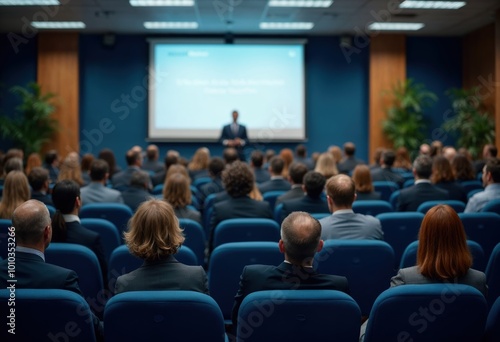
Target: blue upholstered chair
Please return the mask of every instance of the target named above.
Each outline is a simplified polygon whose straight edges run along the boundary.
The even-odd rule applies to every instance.
[[[500,243],[498,243],[492,252],[489,259],[485,272],[487,280],[488,286],[488,302],[491,307],[495,301],[500,295]]]
[[[114,249],[121,245],[121,238],[117,229],[114,224],[107,220],[102,219],[90,218],[84,218],[80,220],[82,226],[99,234],[101,238],[101,241],[106,259],[109,263],[109,259]]]
[[[419,284],[393,287],[383,292],[376,300],[371,311],[366,330],[364,342],[397,341],[431,342],[454,341],[480,342],[484,331],[488,310],[485,298],[478,290],[471,286],[458,284]]]
[[[497,199],[489,201],[481,210],[483,212],[491,212],[496,213],[500,215],[500,199]]]
[[[466,181],[460,182],[460,185],[464,188],[466,193],[467,193],[473,190],[478,189],[484,190],[484,188],[482,182],[483,181],[477,180],[468,180],[470,181]]]
[[[259,218],[236,218],[222,221],[215,227],[213,246],[215,248],[220,245],[227,243],[234,242],[257,241],[269,241],[277,243],[280,239],[280,227],[273,219]]]
[[[15,335],[8,332],[9,325],[4,325],[0,331],[0,340],[5,341],[61,341],[92,342],[96,340],[89,306],[83,297],[71,291],[56,289],[15,289],[15,306],[9,307],[15,309]],[[10,292],[6,289],[0,289],[0,306],[4,308],[7,315]],[[9,321],[3,317],[3,322]]]
[[[331,341],[358,342],[361,316],[359,307],[352,297],[342,292],[333,290],[272,290],[254,292],[245,297],[240,307],[238,315],[237,341],[243,342],[280,341],[294,342],[313,341],[323,341],[330,337]]]
[[[458,214],[463,224],[468,239],[478,242],[482,247],[484,251],[486,259],[489,259],[492,252],[496,245],[500,240],[500,215],[488,212],[480,212],[478,213],[460,213]]]
[[[348,280],[351,295],[356,301],[360,307],[363,316],[367,316],[371,309],[373,303],[379,294],[389,286],[391,277],[395,275],[394,264],[394,252],[391,246],[387,243],[383,241],[371,240],[326,240],[323,249],[315,255],[315,266],[318,272],[322,273],[345,276]]]
[[[397,209],[399,201],[400,190],[398,190],[391,194],[391,196],[389,200],[389,202],[393,208],[394,211],[397,211]]]
[[[375,191],[380,193],[381,195],[381,200],[388,201],[389,201],[391,194],[400,189],[399,185],[397,183],[390,181],[374,181],[373,183],[374,189]]]
[[[181,218],[179,220],[179,224],[183,231],[185,237],[184,246],[189,247],[193,251],[196,256],[198,260],[198,265],[203,265],[205,257],[205,248],[206,238],[205,233],[202,226],[198,222],[189,219]]]
[[[382,200],[356,200],[352,206],[352,210],[356,213],[375,216],[382,213],[393,212],[393,207],[389,202]]]
[[[271,208],[274,208],[277,198],[287,192],[285,191],[269,191],[262,194],[263,198],[263,200],[268,202],[269,203]]]
[[[127,205],[120,203],[93,203],[89,204],[84,204],[81,209],[79,214],[80,218],[98,218],[105,219],[111,222],[115,225],[118,230],[120,236],[123,237],[123,232],[127,231],[127,224],[129,220],[133,215],[132,211]]]
[[[0,256],[2,259],[6,259],[8,254],[8,228],[12,226],[12,221],[8,219],[0,219]]]
[[[419,206],[416,211],[421,213],[426,214],[428,210],[435,206],[440,204],[444,204],[448,205],[454,209],[457,213],[462,213],[465,209],[465,205],[463,202],[456,200],[445,200],[441,201],[427,201],[419,205]]]
[[[497,297],[494,303],[489,312],[486,325],[484,340],[483,342],[496,342],[500,341],[500,297]]]
[[[193,291],[133,291],[119,294],[110,299],[106,305],[104,315],[105,342],[142,341],[196,341],[225,342],[224,321],[220,309],[215,301],[208,295]]]

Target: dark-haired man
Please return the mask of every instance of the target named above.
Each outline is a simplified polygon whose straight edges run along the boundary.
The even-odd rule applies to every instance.
[[[354,143],[350,142],[346,142],[343,147],[344,151],[344,157],[340,163],[338,165],[338,169],[340,173],[347,174],[354,170],[355,167],[360,164],[364,164],[364,161],[355,157],[355,155],[356,147]]]
[[[28,176],[28,180],[32,190],[31,193],[31,199],[35,199],[40,201],[47,205],[53,205],[52,199],[49,193],[49,171],[41,167],[34,167],[30,172]]]
[[[399,174],[392,169],[392,167],[395,161],[396,156],[393,150],[383,150],[381,157],[381,162],[380,160],[381,167],[377,168],[371,170],[372,181],[391,181],[397,184],[401,188],[404,182],[404,178]]]
[[[236,149],[240,160],[245,161],[244,148],[249,142],[246,127],[238,123],[239,113],[235,109],[232,113],[232,123],[224,126],[221,133],[219,140],[223,145],[227,147],[232,147]]]
[[[284,167],[284,160],[279,156],[274,156],[270,161],[269,168],[269,172],[271,176],[270,180],[265,182],[258,185],[260,192],[263,193],[270,191],[286,191],[290,190],[291,186],[290,182],[287,181],[282,175]]]
[[[86,186],[81,188],[81,194],[80,194],[83,204],[98,203],[124,203],[121,193],[117,190],[109,188],[105,185],[109,176],[109,170],[107,162],[101,159],[96,159],[91,163],[90,174],[91,182]]]
[[[477,193],[470,198],[465,209],[465,212],[479,212],[489,201],[500,198],[500,160],[497,158],[490,158],[486,163],[483,169],[482,179],[484,188],[485,187],[484,191]]]

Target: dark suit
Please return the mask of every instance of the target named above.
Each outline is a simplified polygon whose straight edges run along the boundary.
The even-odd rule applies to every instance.
[[[449,198],[448,191],[440,189],[436,187],[430,183],[425,182],[423,183],[419,183],[407,188],[400,191],[398,207],[398,211],[416,211],[419,205],[427,201],[440,200],[448,200]]]
[[[275,207],[281,203],[288,200],[294,199],[301,198],[305,196],[304,190],[302,189],[302,185],[295,186],[293,184],[291,189],[282,195],[277,198],[275,203]]]
[[[152,196],[146,189],[139,187],[133,186],[129,186],[121,193],[124,203],[131,208],[133,212],[140,206],[140,204],[152,197]]]
[[[142,165],[142,169],[146,171],[155,172],[155,173],[160,171],[164,170],[165,166],[164,163],[158,162],[160,161],[150,160],[144,160]]]
[[[176,208],[175,211],[175,215],[179,218],[184,218],[193,220],[199,223],[200,224],[202,224],[201,215],[197,210],[190,209],[190,208],[185,207],[183,208]]]
[[[188,170],[188,173],[190,177],[192,182],[197,179],[200,178],[210,177],[209,172],[207,169],[204,169],[200,170]]]
[[[130,185],[130,181],[134,172],[142,170],[139,167],[135,166],[129,166],[124,170],[115,174],[112,178],[111,180],[113,187],[113,188],[117,189],[121,191],[123,190]],[[148,181],[151,182],[151,180]]]
[[[257,185],[259,189],[262,194],[269,191],[287,191],[291,189],[291,185],[290,182],[281,177],[279,178],[275,178],[260,184]]]
[[[244,125],[238,124],[238,130],[235,135],[233,131],[232,124],[228,124],[223,127],[219,140],[221,144],[225,140],[233,140],[238,138],[244,141],[244,145],[248,145],[249,141],[246,128]],[[246,159],[243,150],[244,146],[238,146],[234,148],[236,148],[240,160],[245,161]]]
[[[309,213],[330,213],[328,206],[327,201],[318,197],[319,198],[313,198],[308,195],[299,198],[283,201],[282,215],[282,219],[286,218],[291,212],[298,211],[303,211]]]
[[[203,204],[206,198],[209,195],[213,193],[218,193],[224,191],[224,187],[222,183],[222,181],[220,177],[213,179],[212,182],[207,183],[202,185],[199,190],[198,197],[200,204]]]
[[[165,290],[184,290],[195,291],[208,294],[207,275],[201,266],[191,266],[185,265],[179,262],[172,256],[168,256],[159,260],[151,261],[145,261],[143,265],[137,269],[127,274],[118,277],[115,287],[115,294],[130,291]]]
[[[379,167],[381,168],[372,169],[371,171],[372,181],[391,181],[396,183],[400,188],[403,186],[405,179],[398,173],[387,167]]]
[[[31,199],[33,199],[38,200],[47,205],[49,205],[53,206],[51,195],[47,194],[44,194],[40,192],[34,191],[32,191],[31,195]]]
[[[159,184],[163,184],[165,180],[166,175],[166,171],[164,170],[162,170],[158,172],[151,176],[152,185],[155,186]]]
[[[356,158],[353,156],[349,157],[347,157],[338,164],[338,168],[339,172],[345,174],[349,174],[356,166],[360,164],[364,164],[364,161]]]
[[[462,203],[467,203],[467,193],[464,188],[459,184],[461,183],[456,182],[452,181],[454,182],[442,182],[434,184],[437,187],[444,190],[448,191],[450,201],[451,200],[456,200],[464,202]]]
[[[263,183],[270,180],[270,175],[268,170],[263,168],[253,168],[253,172],[255,177],[255,182],[258,183]]]
[[[310,158],[307,158],[297,157],[297,155],[294,159],[294,163],[303,163],[308,169],[309,170],[313,170],[315,166],[315,165],[314,161]]]
[[[355,193],[357,194],[356,200],[381,200],[381,194],[382,193],[373,191],[374,192],[367,192],[363,193],[359,192]]]
[[[83,296],[78,284],[78,277],[75,271],[46,263],[39,256],[34,254],[16,251],[15,274],[16,281],[15,285],[17,289],[58,289],[71,291]],[[8,267],[8,259],[0,261],[0,286],[4,289],[9,285],[7,282],[8,275],[7,271]],[[98,341],[102,339],[102,328],[98,318],[92,314],[94,328]]]
[[[346,278],[341,276],[323,274],[319,274],[312,268],[295,266],[283,261],[279,266],[253,265],[246,266],[243,270],[240,279],[240,284],[239,289],[235,297],[235,301],[232,312],[233,330],[236,331],[236,326],[239,307],[246,296],[253,292],[267,290],[290,290],[294,289],[307,290],[321,290],[325,289],[342,291],[349,294],[348,282]]]

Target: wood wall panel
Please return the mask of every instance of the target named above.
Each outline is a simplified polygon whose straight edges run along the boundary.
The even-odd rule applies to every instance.
[[[79,75],[78,52],[78,33],[60,33],[39,33],[38,40],[37,81],[41,86],[43,92],[51,92],[56,94],[54,101],[56,108],[54,113],[54,117],[59,123],[60,129],[52,141],[45,146],[44,149],[54,149],[58,150],[60,155],[64,156],[72,151],[79,152]]]
[[[370,163],[377,147],[391,147],[391,144],[383,134],[381,122],[386,118],[387,108],[394,102],[392,97],[383,93],[389,90],[398,82],[406,79],[406,37],[403,35],[380,35],[371,39],[370,48],[369,102],[369,153]]]

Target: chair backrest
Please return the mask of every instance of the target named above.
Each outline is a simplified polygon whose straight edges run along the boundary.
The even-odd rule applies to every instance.
[[[272,242],[236,242],[221,245],[213,250],[209,262],[208,283],[210,294],[220,306],[225,320],[230,320],[232,307],[234,303],[234,297],[239,287],[240,276],[244,267],[251,264],[279,265],[283,260],[283,254],[280,253],[278,243]]]
[[[416,211],[424,214],[426,214],[428,210],[435,206],[440,204],[444,204],[448,205],[454,209],[457,213],[462,213],[465,209],[465,205],[462,201],[454,200],[444,200],[440,201],[439,200],[435,201],[427,201],[420,204]]]
[[[418,239],[418,234],[422,220],[423,220],[424,214],[415,212],[397,212],[393,213],[385,213],[377,215],[377,217],[380,221],[384,235],[384,241],[390,244],[394,251],[395,255],[395,266],[397,267],[406,248],[410,243]]]
[[[257,241],[264,241],[279,242],[280,238],[280,227],[273,219],[259,218],[237,218],[233,219],[228,219],[221,222],[215,227],[213,246],[215,248],[220,245],[227,243],[234,242]]]
[[[212,193],[205,198],[204,205],[204,209],[202,215],[203,226],[205,231],[206,236],[209,236],[210,223],[213,210],[213,207],[217,193]]]
[[[354,298],[360,307],[363,316],[368,316],[374,301],[389,285],[391,277],[395,275],[394,264],[394,252],[391,246],[387,243],[383,241],[371,240],[326,240],[323,248],[315,257],[315,265],[319,273],[323,273],[344,276],[348,279],[351,296]],[[367,285],[367,279],[369,279],[370,286]]]
[[[459,184],[464,188],[464,189],[466,193],[467,193],[473,190],[478,189],[484,190],[484,188],[482,182],[478,180],[470,180],[468,181],[464,181]]]
[[[287,192],[288,191],[269,191],[262,194],[263,198],[263,200],[268,202],[269,203],[271,208],[273,208],[275,207],[276,199],[280,196]]]
[[[484,342],[496,342],[500,341],[500,297],[497,298],[494,303],[489,312],[486,325],[484,340]]]
[[[110,342],[135,341],[216,341],[225,342],[224,321],[220,309],[215,301],[208,295],[192,291],[135,291],[122,293],[115,296],[108,301],[104,314],[104,327],[105,341]]]
[[[7,324],[2,327],[0,334],[0,340],[5,341],[61,341],[92,342],[96,341],[90,309],[83,297],[71,291],[58,289],[15,289],[15,306],[9,306],[12,293],[6,289],[0,289],[0,305],[5,308],[6,316],[11,314],[8,307],[15,310],[13,317],[7,320]],[[9,332],[11,328],[15,335]],[[10,321],[14,325],[9,325]]]
[[[274,211],[273,216],[274,220],[279,224],[281,224],[282,220],[282,217],[283,203],[281,203],[274,207]]]
[[[51,205],[46,205],[47,208],[49,212],[51,218],[53,217],[56,211],[55,207]]]
[[[202,226],[197,222],[193,220],[189,219],[181,218],[179,220],[179,224],[182,229],[185,236],[184,246],[189,247],[195,254],[198,260],[198,265],[203,265],[205,258],[205,246],[206,238],[205,233]]]
[[[493,212],[499,214],[500,214],[500,199],[495,199],[490,201],[482,208],[481,212]]]
[[[474,195],[479,192],[481,192],[485,190],[483,189],[474,189],[468,192],[467,193],[467,200],[468,200]]]
[[[403,183],[403,187],[402,187],[403,189],[406,188],[410,187],[414,185],[415,181],[414,179],[408,179]]]
[[[152,195],[161,195],[162,193],[164,184],[162,183],[160,184],[156,184],[158,185],[154,186],[151,192]]]
[[[193,185],[199,190],[205,184],[212,182],[212,178],[210,177],[198,177],[200,178],[196,178],[193,182]]]
[[[484,250],[486,259],[488,259],[495,246],[500,240],[500,215],[488,212],[480,212],[478,213],[460,213],[458,214],[463,224],[468,239],[478,242]]]
[[[389,202],[382,200],[356,200],[352,206],[352,210],[356,213],[367,215],[375,216],[382,213],[393,212],[393,207]]]
[[[487,266],[485,271],[488,285],[488,300],[490,307],[494,302],[500,295],[500,243],[498,243],[491,253]]]
[[[371,311],[366,330],[364,342],[395,341],[433,342],[450,341],[457,341],[480,342],[483,335],[487,314],[487,306],[485,298],[478,290],[471,286],[459,284],[420,284],[393,287],[383,292],[376,300]]]
[[[389,200],[389,202],[393,208],[394,211],[396,211],[398,206],[400,191],[401,190],[398,190],[391,194],[391,196]]]
[[[399,185],[397,183],[390,181],[374,181],[373,184],[374,189],[376,192],[380,192],[381,196],[381,199],[385,201],[389,201],[391,194],[396,191],[400,189]]]
[[[331,215],[331,213],[311,213],[310,215],[318,220],[322,220],[320,219],[327,217]]]
[[[118,230],[120,236],[123,237],[123,232],[127,231],[127,226],[129,219],[133,216],[133,212],[127,205],[120,203],[90,203],[82,206],[79,214],[80,218],[98,218],[105,219],[111,222],[115,225]]]
[[[79,280],[79,286],[85,298],[90,304],[91,300],[95,300],[103,296],[104,287],[101,270],[98,260],[94,252],[88,248],[79,244],[67,243],[51,243],[45,251],[45,256],[46,262],[60,266],[69,269],[73,270],[77,273]]]
[[[333,290],[273,290],[271,291],[260,291],[252,293],[245,297],[240,307],[238,315],[237,341],[245,342],[276,341],[298,342],[307,341],[323,341],[326,336],[330,336],[332,341],[358,342],[361,316],[359,307],[352,297],[342,292]]]
[[[476,241],[467,240],[467,244],[473,258],[473,263],[472,268],[484,272],[486,265],[487,260],[486,260],[483,249]],[[411,267],[416,265],[418,245],[418,241],[414,241],[408,245],[403,254],[399,266],[399,268]]]
[[[121,245],[121,238],[115,225],[111,222],[107,220],[102,219],[90,218],[84,218],[80,220],[82,226],[99,234],[101,238],[101,242],[103,246],[105,256],[107,261],[109,262],[109,259],[114,249]]]
[[[8,254],[9,230],[8,230],[12,225],[12,221],[7,219],[0,219],[0,256],[2,259],[6,259]]]

